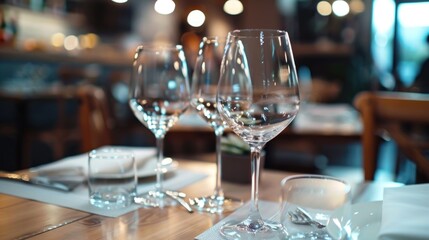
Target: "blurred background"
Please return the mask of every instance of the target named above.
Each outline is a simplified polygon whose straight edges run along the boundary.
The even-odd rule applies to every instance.
[[[77,120],[73,120],[77,109],[76,104],[69,103],[58,111],[58,103],[48,103],[42,94],[47,89],[90,84],[100,87],[106,94],[112,128],[112,144],[140,146],[154,146],[155,139],[132,115],[127,104],[128,84],[133,53],[137,45],[146,42],[184,44],[190,75],[196,58],[199,42],[203,36],[226,36],[228,31],[240,28],[260,28],[283,29],[289,32],[301,85],[302,96],[304,102],[347,108],[348,113],[358,118],[352,106],[353,99],[359,92],[370,90],[428,92],[429,81],[422,84],[417,81],[422,64],[429,55],[429,1],[411,0],[190,0],[182,1],[170,0],[0,0],[0,88],[2,97],[0,103],[0,169],[9,171],[39,165],[81,152],[79,136],[71,134],[58,135],[59,122],[62,118],[61,129],[74,129]],[[361,151],[359,121],[346,123],[354,126],[352,133],[336,133],[327,140],[317,133],[294,134],[280,138],[267,145],[266,168],[316,172],[343,167],[361,168]],[[167,134],[165,151],[167,155],[206,160],[205,153],[214,152],[214,134],[208,131],[195,135],[191,123],[184,121],[185,126]],[[389,159],[396,156],[395,146],[386,141],[382,147],[385,164],[380,167],[388,171],[393,170]],[[50,142],[65,142],[61,150],[53,148],[47,139],[56,131],[57,135]],[[204,137],[205,141],[195,143],[195,139]],[[341,169],[344,174],[354,174]]]

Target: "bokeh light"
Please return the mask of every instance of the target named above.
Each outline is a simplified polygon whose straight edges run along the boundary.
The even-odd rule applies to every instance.
[[[198,10],[194,10],[190,12],[187,17],[187,21],[189,25],[195,27],[199,27],[203,25],[205,21],[205,15],[202,11]]]
[[[332,12],[332,8],[330,3],[326,1],[320,1],[317,5],[317,11],[320,15],[325,16],[329,16]]]
[[[64,42],[64,48],[69,51],[71,51],[79,48],[79,40],[77,36],[73,35],[68,35],[70,36],[65,37]]]
[[[339,17],[341,17],[345,16],[349,13],[350,9],[348,3],[343,0],[337,0],[333,2],[332,6],[332,10],[335,15]]]
[[[237,15],[243,12],[244,8],[242,3],[238,0],[227,0],[224,4],[223,6],[223,10],[228,14],[233,15]]]
[[[65,39],[65,35],[62,33],[56,33],[51,36],[51,45],[57,48],[62,47],[63,47],[64,39]]]
[[[364,12],[365,8],[365,5],[363,1],[361,0],[351,0],[349,4],[350,4],[350,11],[355,14],[358,14]]]
[[[167,15],[173,13],[175,9],[175,5],[174,1],[170,0],[157,0],[155,3],[154,8],[156,12],[163,15]]]

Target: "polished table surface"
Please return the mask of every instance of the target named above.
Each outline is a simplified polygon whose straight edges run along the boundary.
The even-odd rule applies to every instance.
[[[0,239],[120,239],[193,239],[217,223],[229,214],[188,213],[182,207],[171,207],[163,209],[153,208],[141,208],[116,218],[110,218],[53,205],[3,194],[0,194]],[[195,171],[207,173],[208,177],[182,189],[190,197],[209,195],[213,192],[215,179],[215,167],[213,163],[179,160],[179,167]],[[280,180],[292,173],[269,170],[262,170],[259,195],[261,200],[278,201],[280,189]],[[250,185],[243,185],[224,182],[223,186],[225,195],[242,199],[246,202],[250,197]],[[368,197],[366,200],[375,200]],[[380,192],[378,188],[374,193]]]

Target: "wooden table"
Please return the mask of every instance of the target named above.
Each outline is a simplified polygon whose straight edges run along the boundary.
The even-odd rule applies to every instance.
[[[188,213],[180,207],[173,207],[162,209],[140,209],[116,218],[105,217],[43,203],[2,194],[0,194],[0,239],[73,239],[179,239],[183,240],[192,239],[211,227],[228,214]],[[187,193],[189,197],[194,197],[213,194],[215,179],[215,165],[211,163],[179,160],[181,168],[207,173],[210,176],[181,190]],[[273,171],[264,171],[261,176],[260,191],[260,199],[276,201],[280,190],[279,183],[288,173]],[[246,200],[250,199],[250,185],[231,184],[224,182],[223,187],[226,195]]]
[[[44,203],[15,197],[8,195],[0,194],[0,239],[94,239],[177,239],[184,240],[193,239],[214,225],[229,214],[188,213],[180,207],[173,207],[162,209],[155,208],[151,209],[140,209],[116,218],[110,218]],[[215,167],[213,163],[179,160],[179,167],[187,169],[206,173],[210,176],[183,189],[190,197],[209,195],[213,192],[215,179]],[[281,179],[290,174],[285,172],[269,170],[262,170],[259,195],[261,200],[277,201],[279,197]],[[241,185],[224,182],[223,186],[225,194],[232,197],[240,198],[246,201],[250,198],[250,185]]]

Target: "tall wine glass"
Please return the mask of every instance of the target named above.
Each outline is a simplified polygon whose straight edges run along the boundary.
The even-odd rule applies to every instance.
[[[189,105],[190,99],[190,93],[186,59],[183,50],[181,46],[168,47],[166,46],[142,45],[137,48],[134,58],[129,100],[129,105],[137,119],[154,134],[156,139],[157,153],[156,185],[155,190],[138,196],[138,202],[149,207],[163,207],[177,204],[171,198],[167,197],[163,187],[162,163],[163,157],[163,143],[165,135],[170,128],[178,121],[180,115],[185,112]]]
[[[244,220],[228,222],[220,228],[221,233],[224,237],[234,239],[284,239],[284,230],[279,223],[263,219],[258,208],[258,201],[260,162],[261,151],[266,143],[283,131],[292,121],[298,112],[300,102],[297,75],[290,42],[287,32],[279,30],[248,29],[229,32],[226,47],[222,62],[217,98],[217,107],[222,118],[230,128],[251,147],[251,162],[252,182],[250,211],[248,217]]]
[[[205,196],[196,198],[191,201],[192,206],[199,211],[204,211],[214,213],[224,212],[233,210],[242,205],[242,201],[238,199],[228,198],[224,196],[221,184],[221,138],[223,134],[225,126],[223,121],[220,117],[216,108],[216,96],[219,79],[220,67],[223,52],[225,44],[225,40],[220,40],[216,37],[204,37],[200,43],[199,52],[196,62],[193,75],[192,86],[191,105],[198,113],[214,130],[216,137],[216,162],[217,168],[215,188],[212,196]]]

